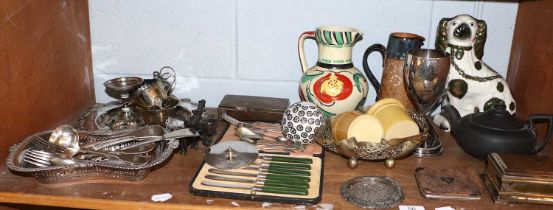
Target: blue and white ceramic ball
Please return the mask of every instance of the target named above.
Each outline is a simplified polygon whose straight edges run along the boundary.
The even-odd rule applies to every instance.
[[[308,144],[313,143],[315,138],[315,129],[321,127],[325,122],[325,118],[321,110],[314,104],[310,102],[298,102],[289,106],[285,111],[281,122],[283,135],[290,141],[295,143]]]

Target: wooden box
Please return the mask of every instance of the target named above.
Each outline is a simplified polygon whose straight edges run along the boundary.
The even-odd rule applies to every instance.
[[[505,203],[510,202],[527,203],[546,204],[553,205],[553,160],[546,156],[528,155],[500,154],[493,153],[488,156],[485,170],[481,177],[486,187],[490,193],[495,203]]]
[[[219,116],[221,116],[221,112],[225,112],[230,116],[238,120],[243,121],[252,121],[275,122],[280,122],[282,119],[282,115],[285,110],[289,104],[289,100],[283,98],[263,97],[255,96],[233,95],[225,95],[218,108]]]

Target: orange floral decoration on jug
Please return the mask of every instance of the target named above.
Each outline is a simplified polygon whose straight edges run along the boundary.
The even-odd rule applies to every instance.
[[[322,102],[328,104],[334,101],[346,99],[347,97],[351,95],[353,89],[353,85],[351,81],[345,76],[338,73],[330,73],[316,81],[313,87],[315,96]]]

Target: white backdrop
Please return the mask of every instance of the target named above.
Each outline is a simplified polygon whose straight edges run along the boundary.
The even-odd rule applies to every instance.
[[[460,14],[470,14],[477,18],[486,20],[488,24],[488,38],[485,48],[484,61],[502,75],[506,74],[518,4],[510,2],[427,0],[316,0],[202,0],[120,0],[116,1],[89,0],[94,75],[97,102],[106,102],[112,100],[104,93],[103,82],[111,78],[123,76],[139,76],[150,79],[152,72],[164,66],[172,66],[178,73],[175,95],[181,98],[206,99],[209,106],[217,106],[224,94],[240,94],[288,98],[293,102],[298,100],[297,87],[301,72],[297,51],[297,39],[302,32],[312,30],[321,25],[345,25],[357,28],[364,32],[364,38],[354,46],[353,59],[355,67],[362,69],[361,61],[364,50],[374,43],[386,44],[389,33],[400,31],[420,34],[426,38],[425,47],[434,48],[435,35],[438,21],[444,17],[450,17]],[[316,44],[310,40],[306,42],[306,52],[310,66],[316,62]],[[381,78],[381,60],[376,54],[368,60],[376,77]],[[371,86],[368,102],[374,101],[375,93]]]

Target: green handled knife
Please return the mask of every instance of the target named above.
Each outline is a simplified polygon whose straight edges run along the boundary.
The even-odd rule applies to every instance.
[[[253,165],[255,165],[263,167],[267,167],[271,166],[271,165],[276,167],[283,168],[299,170],[311,170],[311,166],[307,164],[296,164],[292,163],[276,162],[264,162],[262,163],[253,163]]]
[[[268,167],[263,167],[257,166],[253,165],[255,166],[248,166],[243,168],[243,169],[250,170],[254,170],[262,172],[266,172],[276,174],[286,175],[305,176],[309,177],[311,175],[310,171],[301,170],[284,168],[276,166],[271,165]]]
[[[236,172],[218,169],[212,168],[208,170],[208,172],[221,175],[237,176],[248,177],[253,177],[261,179],[279,180],[283,180],[288,182],[293,181],[300,182],[310,182],[310,177],[300,176],[282,175],[278,174],[266,173],[260,172],[262,173],[255,174],[240,172]]]
[[[245,183],[249,183],[257,185],[273,187],[281,187],[285,188],[298,189],[300,190],[309,188],[309,184],[306,182],[296,182],[292,181],[276,180],[264,180],[256,179],[258,180],[248,179],[243,179],[239,178],[227,177],[216,175],[206,175],[205,178],[213,180],[222,181],[234,182]]]
[[[299,190],[300,189],[290,188],[286,188],[267,186],[261,186],[261,187],[253,185],[252,187],[235,184],[230,184],[222,183],[207,181],[202,181],[201,184],[205,186],[224,188],[235,189],[251,190],[253,195],[257,192],[261,192],[272,193],[280,194],[301,195],[307,195],[308,193],[307,189]]]
[[[259,157],[264,160],[268,160],[274,162],[280,162],[295,163],[312,164],[313,162],[313,160],[309,158],[290,157],[288,156],[274,156],[265,155]]]

